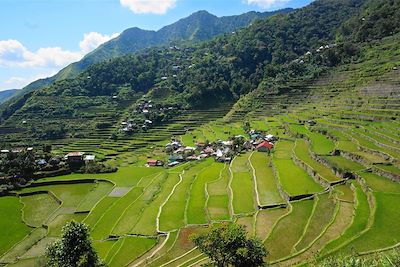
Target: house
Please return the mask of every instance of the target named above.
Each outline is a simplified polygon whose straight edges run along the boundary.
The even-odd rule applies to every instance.
[[[265,141],[261,143],[255,148],[260,152],[270,152],[273,148],[273,144],[269,142]]]
[[[72,152],[68,153],[65,157],[66,161],[69,163],[79,163],[83,162],[83,159],[84,153],[80,152]]]
[[[274,135],[270,134],[269,134],[265,136],[265,140],[269,142],[276,141],[276,137]]]
[[[197,142],[196,144],[196,148],[199,150],[203,149],[204,148],[206,144],[203,142]]]
[[[24,149],[22,148],[15,148],[11,150],[11,153],[17,154],[23,152]]]
[[[232,161],[232,158],[230,157],[221,157],[216,159],[218,163],[219,162],[223,163],[227,162],[228,163]]]
[[[218,149],[216,153],[215,151],[215,156],[217,156],[217,158],[221,158],[224,154],[222,153],[221,149]]]
[[[316,124],[316,122],[312,120],[308,120],[307,123],[311,126],[315,126]]]
[[[181,154],[185,153],[186,149],[185,147],[179,147],[179,148],[175,150],[176,155],[177,154]]]
[[[233,141],[224,141],[221,143],[225,146],[229,146],[227,147],[233,146]]]
[[[255,140],[259,138],[260,137],[260,133],[252,133],[254,134],[250,134],[250,138],[253,140]]]
[[[147,161],[147,166],[151,167],[155,167],[162,166],[165,164],[160,160],[156,160],[150,159],[148,160]]]
[[[188,161],[192,161],[199,160],[199,157],[198,157],[194,155],[192,156],[190,156],[185,159]]]
[[[207,154],[202,153],[202,154],[199,155],[200,160],[201,159],[207,158],[211,155]]]
[[[4,149],[0,151],[0,153],[4,154],[8,154],[10,151],[6,149]]]
[[[183,156],[182,155],[172,154],[174,155],[170,155],[169,158],[169,162],[173,162],[177,161],[179,162],[184,160]]]
[[[244,149],[249,150],[253,147],[252,146],[251,142],[247,141],[243,143],[243,145]]]
[[[93,162],[95,159],[95,155],[85,155],[84,157],[84,161],[87,163],[88,162]]]
[[[180,162],[176,161],[170,163],[169,162],[168,167],[173,167],[180,164]]]
[[[45,159],[40,159],[36,161],[36,164],[41,167],[45,166],[46,164],[47,166],[47,163]]]
[[[210,155],[214,153],[214,149],[212,147],[208,147],[204,149],[203,152],[205,154],[206,154]]]

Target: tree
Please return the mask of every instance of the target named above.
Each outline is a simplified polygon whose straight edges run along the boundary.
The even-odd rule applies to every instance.
[[[105,266],[105,264],[101,262],[92,245],[89,235],[89,228],[85,224],[72,221],[63,226],[61,240],[56,241],[48,246],[46,250],[47,266],[58,267],[96,267]]]
[[[250,266],[264,266],[264,259],[267,255],[267,251],[261,241],[254,237],[247,238],[247,234],[244,228],[244,226],[230,223],[228,224],[213,226],[211,230],[206,233],[197,235],[193,239],[193,241],[200,250],[202,252],[208,256],[216,266],[222,267],[231,265],[239,267]]]

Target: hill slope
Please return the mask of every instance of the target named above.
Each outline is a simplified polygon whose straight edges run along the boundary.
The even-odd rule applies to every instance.
[[[240,15],[234,16],[218,17],[205,11],[199,11],[186,18],[180,20],[157,31],[144,30],[136,27],[130,28],[121,33],[119,36],[105,43],[87,55],[81,60],[71,64],[52,77],[36,81],[25,87],[23,92],[28,92],[48,85],[55,81],[75,77],[81,72],[85,70],[91,65],[102,61],[120,56],[130,54],[152,46],[163,45],[173,42],[185,42],[187,41],[194,42],[207,40],[224,33],[235,31],[248,25],[256,19],[262,19],[280,13],[287,13],[292,11],[292,9],[283,9],[278,11],[261,13],[259,12],[250,12]]]
[[[11,97],[16,93],[18,89],[12,89],[8,90],[0,91],[0,103],[3,103],[4,102]]]
[[[29,131],[36,134],[54,123],[69,133],[90,131],[101,117],[93,117],[90,111],[96,109],[99,114],[108,114],[116,107],[120,112],[112,114],[113,120],[118,120],[121,116],[138,117],[132,114],[133,105],[141,95],[147,94],[158,104],[164,106],[172,105],[181,108],[200,108],[222,102],[232,102],[263,84],[270,82],[278,82],[289,77],[299,77],[317,75],[325,65],[333,64],[330,57],[323,56],[315,57],[314,61],[305,64],[294,61],[307,52],[320,46],[333,43],[338,28],[346,21],[359,12],[364,1],[356,0],[320,0],[290,14],[280,15],[255,23],[251,26],[234,34],[228,34],[206,43],[181,49],[153,49],[141,54],[123,57],[94,65],[75,79],[56,82],[51,86],[15,102],[4,110],[1,117],[6,120],[6,125],[13,125],[20,120],[29,119],[34,129]],[[111,96],[118,96],[121,101],[110,101]],[[85,125],[77,122],[83,119],[87,119]],[[155,113],[153,120],[162,119]]]

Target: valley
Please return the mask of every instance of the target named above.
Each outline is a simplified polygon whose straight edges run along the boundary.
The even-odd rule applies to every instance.
[[[63,80],[43,89],[29,93],[29,98],[17,100],[3,111],[0,132],[2,149],[29,146],[38,151],[44,144],[51,146],[53,154],[63,156],[72,152],[81,152],[95,156],[96,161],[118,169],[108,173],[71,173],[27,181],[26,185],[3,192],[0,198],[0,213],[5,215],[0,222],[0,266],[44,266],[46,245],[60,237],[62,226],[71,220],[87,223],[96,252],[107,266],[201,266],[211,261],[191,241],[193,234],[204,233],[211,225],[232,222],[245,226],[248,236],[254,236],[261,240],[268,252],[265,261],[272,266],[316,266],[326,258],[347,255],[365,258],[396,250],[400,247],[400,214],[397,206],[400,200],[400,34],[394,33],[379,39],[356,42],[357,53],[349,56],[343,44],[322,48],[323,52],[316,52],[320,45],[299,44],[301,51],[290,50],[293,56],[282,64],[273,63],[271,69],[257,65],[269,56],[259,45],[251,60],[241,54],[244,45],[232,48],[229,43],[239,37],[226,36],[195,47],[167,47],[136,56],[119,58],[91,67],[73,80]],[[251,136],[258,132],[274,137],[273,148],[262,150],[257,143],[237,151],[227,143],[241,140],[241,146],[257,139]],[[189,150],[193,148],[192,161],[185,155],[181,161],[169,148],[174,142]],[[217,149],[202,157],[206,147],[220,147],[231,147],[232,157],[218,155]],[[241,33],[243,38],[265,26],[260,22]],[[145,120],[145,129],[122,131],[129,124],[141,127]],[[164,120],[158,119],[161,112],[166,118],[168,107],[177,112]],[[334,64],[328,59],[335,52],[341,63]],[[333,43],[328,33],[322,39],[324,44]],[[234,72],[242,67],[242,63],[247,66],[240,75]],[[182,68],[179,72],[170,68],[179,63]],[[317,1],[313,8],[317,9],[326,1]],[[140,66],[135,65],[143,59],[150,60]],[[109,78],[106,71],[114,71],[115,75]],[[246,75],[253,67],[256,74]],[[348,21],[351,10],[342,19]],[[212,51],[211,47],[218,47],[221,51]],[[54,129],[63,129],[59,136]],[[162,166],[153,166],[159,161]],[[48,138],[50,132],[56,135]]]

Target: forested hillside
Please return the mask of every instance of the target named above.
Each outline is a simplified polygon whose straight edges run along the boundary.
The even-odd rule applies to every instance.
[[[38,80],[25,87],[23,92],[28,92],[49,85],[55,81],[69,78],[73,78],[93,64],[120,56],[127,55],[154,46],[163,45],[167,45],[172,42],[176,44],[187,43],[193,43],[211,39],[216,36],[225,33],[235,31],[248,25],[256,19],[261,19],[278,14],[284,14],[292,11],[292,9],[283,9],[272,12],[248,12],[240,15],[221,17],[220,18],[205,11],[199,11],[170,25],[164,27],[157,31],[145,30],[136,27],[130,28],[124,31],[117,37],[105,43],[87,55],[81,60],[71,64],[52,77]]]
[[[0,131],[0,212],[5,215],[0,224],[0,266],[45,266],[69,252],[56,240],[69,234],[61,227],[72,220],[85,223],[83,243],[91,239],[90,251],[110,267],[131,266],[215,266],[217,259],[229,254],[228,264],[242,266],[309,266],[398,266],[400,241],[398,204],[400,200],[400,35],[396,14],[400,13],[397,2],[390,0],[317,0],[308,6],[288,14],[282,14],[258,21],[239,31],[231,32],[202,43],[154,47],[92,65],[74,79],[65,79],[16,99],[1,112]],[[81,264],[85,257],[74,257]]]
[[[117,120],[122,115],[134,117],[131,113],[137,100],[146,93],[157,104],[164,106],[173,106],[186,109],[201,108],[215,106],[219,103],[233,103],[242,96],[258,88],[265,91],[278,89],[289,80],[302,80],[313,79],[326,69],[344,62],[349,62],[357,58],[357,43],[347,42],[335,43],[342,32],[344,26],[376,5],[376,1],[348,0],[318,0],[304,8],[288,14],[281,14],[256,22],[248,28],[233,33],[229,33],[198,45],[188,45],[149,49],[144,52],[114,59],[91,66],[76,78],[59,81],[46,88],[35,92],[11,104],[3,110],[1,117],[5,125],[15,125],[20,120],[29,120],[24,127],[28,133],[40,132],[50,125],[62,125],[62,132],[74,132],[86,126],[86,130],[95,127],[96,121],[87,113],[95,107],[107,113],[115,108],[120,111],[113,114],[113,118]],[[75,124],[74,119],[89,118],[85,126]],[[206,15],[201,12],[196,15]],[[63,105],[66,100],[69,105]]]
[[[0,104],[2,103],[14,95],[17,91],[17,89],[12,89],[8,90],[0,91]]]

